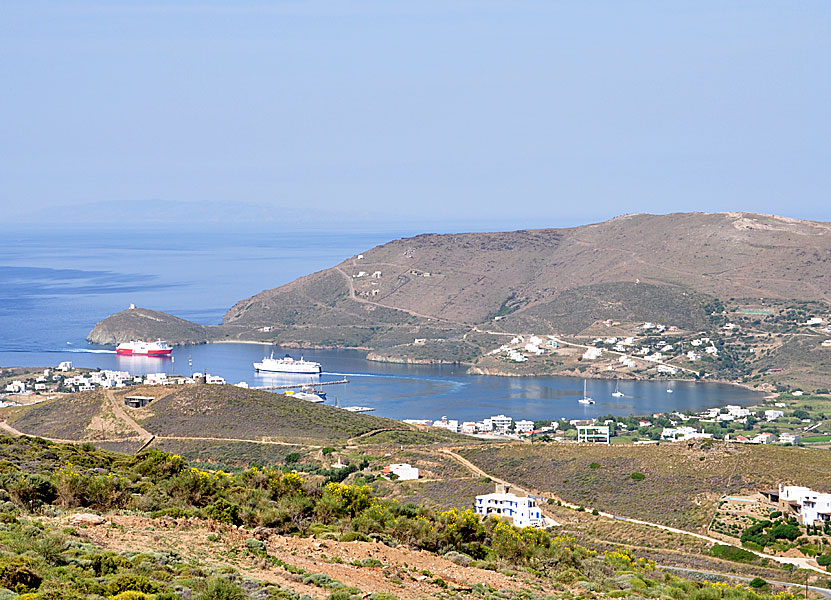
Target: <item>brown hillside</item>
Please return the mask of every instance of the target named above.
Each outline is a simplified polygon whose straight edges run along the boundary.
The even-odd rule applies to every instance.
[[[636,296],[649,297],[648,303],[663,295],[690,293],[695,306],[703,295],[826,300],[831,292],[831,230],[830,224],[744,213],[707,214],[693,213],[662,215],[628,215],[597,224],[568,229],[443,235],[429,234],[394,241],[372,249],[337,266],[239,302],[225,316],[224,323],[266,323],[298,325],[311,321],[350,326],[407,319],[414,323],[428,317],[453,323],[483,324],[499,314],[530,312],[544,322],[548,312],[557,317],[557,299],[570,291],[591,301],[620,306],[621,312],[645,319],[643,303]],[[627,283],[631,289],[596,285]],[[640,284],[653,285],[645,291],[633,289]],[[561,326],[555,317],[550,324]],[[370,275],[380,270],[379,279]]]
[[[404,355],[417,360],[474,360],[481,351],[470,344],[471,327],[540,334],[577,334],[602,319],[671,323],[688,330],[709,329],[713,299],[741,298],[828,301],[831,291],[831,224],[747,213],[681,213],[665,215],[626,215],[605,222],[568,229],[530,230],[497,233],[429,234],[389,242],[348,259],[338,265],[244,299],[228,310],[220,326],[207,327],[144,309],[124,311],[99,322],[89,336],[90,342],[109,343],[133,337],[163,337],[175,343],[241,339],[302,346],[326,346],[377,349],[406,348]],[[411,348],[415,338],[465,346],[421,357]]]

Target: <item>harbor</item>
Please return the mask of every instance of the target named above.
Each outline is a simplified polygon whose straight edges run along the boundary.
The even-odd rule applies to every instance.
[[[347,350],[281,349],[266,345],[228,343],[174,347],[171,359],[119,356],[112,349],[90,346],[84,350],[0,355],[0,360],[9,364],[46,365],[70,359],[76,366],[124,371],[132,376],[154,374],[164,370],[170,375],[187,376],[189,371],[212,374],[230,384],[244,383],[249,387],[278,392],[313,388],[327,391],[325,405],[371,409],[374,415],[396,419],[437,419],[446,414],[460,421],[478,421],[499,414],[510,415],[519,420],[591,419],[607,415],[639,415],[688,410],[697,412],[727,405],[747,405],[759,402],[764,396],[757,392],[733,385],[680,381],[674,383],[674,393],[668,395],[666,382],[642,381],[587,380],[585,395],[596,402],[590,405],[577,402],[584,396],[583,379],[564,377],[509,378],[465,375],[464,368],[450,365],[410,365],[367,361],[362,352]],[[257,374],[252,366],[273,350],[281,356],[286,353],[320,363],[324,371],[318,375]],[[624,395],[616,398],[615,390]]]

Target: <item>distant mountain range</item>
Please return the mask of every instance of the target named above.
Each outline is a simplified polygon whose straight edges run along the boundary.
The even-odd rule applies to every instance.
[[[204,327],[146,311],[124,311],[97,324],[88,338],[95,343],[111,343],[131,337],[163,337],[173,342],[190,343],[209,340],[254,339],[292,345],[355,347],[379,350],[413,343],[417,338],[427,345],[439,342],[453,360],[475,359],[476,348],[463,349],[466,334],[480,330],[575,335],[602,319],[672,323],[682,328],[708,330],[713,301],[741,298],[828,302],[831,291],[831,224],[749,213],[679,213],[664,215],[635,214],[581,227],[492,233],[427,234],[392,241],[349,258],[335,266],[240,301],[227,311],[220,326]]]

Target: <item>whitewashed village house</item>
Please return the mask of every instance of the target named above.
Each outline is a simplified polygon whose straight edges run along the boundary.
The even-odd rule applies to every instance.
[[[476,496],[474,504],[475,513],[481,517],[494,516],[507,520],[517,527],[545,527],[545,521],[540,510],[536,505],[536,500],[532,497],[520,497],[510,492],[510,486],[497,484],[495,493]]]

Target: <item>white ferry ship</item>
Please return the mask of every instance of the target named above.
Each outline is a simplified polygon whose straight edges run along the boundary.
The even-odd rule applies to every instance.
[[[132,341],[119,344],[116,349],[116,354],[121,355],[152,356],[171,356],[172,348],[167,342],[162,340],[158,340],[154,342],[135,341]]]
[[[258,372],[278,373],[301,374],[320,374],[322,370],[321,364],[317,362],[305,361],[302,357],[298,361],[287,355],[280,359],[275,359],[272,352],[271,357],[264,357],[262,361],[253,363],[254,368]]]

